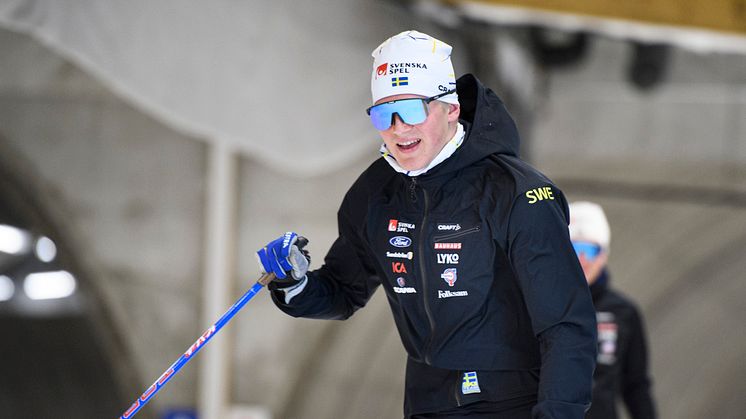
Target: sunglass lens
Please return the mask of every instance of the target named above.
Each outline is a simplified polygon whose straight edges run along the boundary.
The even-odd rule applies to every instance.
[[[397,114],[402,121],[408,124],[412,125],[421,123],[425,121],[427,117],[426,107],[422,99],[405,99],[393,102],[380,104],[370,108],[370,115],[372,123],[377,130],[387,130],[391,125],[393,121],[393,115]]]
[[[392,120],[392,113],[382,105],[378,105],[370,109],[370,117],[373,124],[376,129],[381,131],[386,130],[390,127]]]
[[[586,259],[591,260],[595,259],[599,255],[601,250],[600,246],[594,243],[582,242],[573,242],[573,246],[576,253],[579,258],[581,254],[585,256]]]
[[[398,102],[401,104],[396,112],[404,122],[410,125],[413,125],[421,123],[425,121],[427,117],[426,108],[422,99],[409,99]]]

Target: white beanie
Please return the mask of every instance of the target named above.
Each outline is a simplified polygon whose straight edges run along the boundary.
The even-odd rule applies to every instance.
[[[414,94],[428,97],[437,95],[456,88],[455,73],[450,59],[452,46],[419,31],[409,30],[393,36],[385,41],[371,53],[374,59],[371,83],[372,99],[373,103],[385,97],[401,94]],[[458,104],[458,97],[455,92],[438,99],[451,104]]]
[[[610,242],[610,228],[604,212],[601,206],[592,202],[581,201],[569,203],[570,217],[570,221],[569,228],[571,241],[586,241],[598,244],[608,253]]]

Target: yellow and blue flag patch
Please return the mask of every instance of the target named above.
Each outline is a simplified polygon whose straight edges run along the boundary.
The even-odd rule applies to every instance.
[[[391,79],[392,85],[392,87],[400,86],[404,86],[409,84],[409,81],[407,76],[402,76],[404,77],[394,77]]]
[[[478,381],[477,374],[474,370],[473,372],[464,372],[462,380],[462,393],[465,394],[480,393],[481,391]]]

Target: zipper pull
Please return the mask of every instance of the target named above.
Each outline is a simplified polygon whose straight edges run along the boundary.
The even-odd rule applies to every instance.
[[[417,202],[416,185],[417,183],[416,178],[412,177],[411,180],[409,191],[410,195],[410,198],[412,202]]]

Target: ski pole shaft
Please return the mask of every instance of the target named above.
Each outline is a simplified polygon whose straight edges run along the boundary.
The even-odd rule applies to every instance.
[[[120,419],[129,419],[135,416],[138,411],[159,392],[164,385],[188,362],[192,359],[197,352],[226,324],[231,320],[234,315],[266,285],[276,277],[273,273],[264,273],[253,286],[230,307],[217,322],[210,327],[157,379],[120,417]]]

